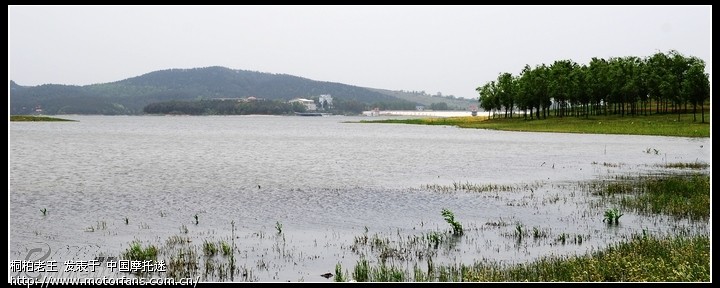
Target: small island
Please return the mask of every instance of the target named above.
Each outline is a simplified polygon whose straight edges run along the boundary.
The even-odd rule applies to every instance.
[[[44,116],[26,115],[11,115],[10,117],[10,121],[25,122],[55,122],[66,121],[75,122],[75,120],[73,120],[51,117]]]

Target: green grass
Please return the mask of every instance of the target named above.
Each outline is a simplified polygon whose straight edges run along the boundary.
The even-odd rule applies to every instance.
[[[68,121],[72,121],[74,122],[76,120],[72,120],[59,118],[43,116],[23,115],[11,115],[10,117],[10,121],[23,122],[51,122]]]
[[[526,281],[537,282],[554,282],[559,281],[578,282],[706,282],[710,280],[710,243],[708,235],[699,235],[691,238],[675,237],[658,238],[654,237],[635,237],[629,241],[609,246],[604,250],[581,256],[557,257],[547,257],[531,263],[519,264],[511,267],[489,264],[479,264],[469,269],[461,277],[466,281],[498,282],[509,281],[522,282]]]
[[[623,206],[637,209],[640,211],[654,213],[661,213],[681,217],[686,217],[692,219],[706,219],[710,217],[710,176],[699,174],[693,174],[689,176],[685,175],[680,175],[649,179],[643,182],[641,194],[634,198],[624,197],[621,203]]]
[[[436,266],[429,259],[427,272],[417,267],[410,271],[401,267],[389,266],[382,262],[371,267],[366,259],[359,260],[355,268],[354,279],[359,282],[372,281],[416,281],[526,282],[706,282],[710,281],[710,240],[708,235],[697,235],[689,238],[674,236],[658,237],[645,235],[635,235],[629,240],[608,246],[602,250],[578,256],[548,256],[533,262],[512,265],[483,262],[478,262],[470,266],[462,265]]]
[[[139,242],[133,242],[129,248],[122,254],[123,259],[134,261],[150,261],[148,260],[157,261],[158,249],[153,245],[149,245],[143,248]]]
[[[682,114],[678,122],[678,114],[656,114],[645,116],[628,116],[622,117],[618,115],[602,116],[592,116],[587,119],[583,117],[550,117],[543,119],[526,120],[522,117],[489,119],[482,117],[417,118],[413,119],[393,119],[370,121],[364,120],[360,123],[393,123],[435,125],[449,125],[467,128],[487,129],[511,131],[546,132],[573,133],[602,134],[656,135],[665,136],[694,137],[710,137],[709,112],[706,116],[706,123],[693,122],[693,114]]]
[[[593,186],[593,193],[620,205],[623,209],[632,209],[638,212],[650,214],[664,214],[682,218],[688,218],[694,220],[708,219],[710,215],[710,176],[702,173],[692,173],[690,174],[682,174],[658,176],[646,176],[615,182],[604,182]]]

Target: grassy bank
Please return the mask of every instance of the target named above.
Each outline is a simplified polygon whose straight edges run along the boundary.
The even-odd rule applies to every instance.
[[[59,118],[43,116],[23,115],[11,115],[10,117],[10,121],[25,122],[51,122],[70,121],[74,121],[76,120],[72,120]]]
[[[651,135],[688,137],[710,137],[709,113],[706,117],[706,123],[693,122],[693,114],[682,114],[678,122],[678,114],[655,114],[646,116],[622,117],[618,115],[602,116],[593,116],[589,118],[567,117],[550,117],[546,119],[524,119],[524,117],[487,119],[483,117],[460,117],[438,118],[406,119],[394,119],[371,121],[363,120],[362,123],[394,123],[436,125],[451,125],[466,128],[491,129],[495,130],[516,131],[573,133],[608,134]]]

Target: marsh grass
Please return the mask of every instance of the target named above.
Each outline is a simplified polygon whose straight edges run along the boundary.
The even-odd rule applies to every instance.
[[[143,247],[141,243],[136,241],[136,242],[131,243],[130,248],[126,249],[126,250],[122,255],[123,259],[134,261],[156,261],[158,254],[158,248],[154,245],[150,245]]]
[[[223,256],[230,256],[232,252],[232,248],[231,245],[224,241],[221,241],[220,244],[221,249]]]
[[[544,185],[545,184],[539,182],[528,184],[507,185],[489,184],[479,184],[467,182],[463,183],[463,182],[454,181],[451,185],[446,185],[432,184],[422,185],[420,188],[435,192],[441,192],[464,191],[481,193],[482,192],[507,192],[528,191],[532,191]]]
[[[645,135],[654,135],[688,137],[710,137],[710,129],[709,120],[705,123],[693,122],[693,114],[682,114],[678,122],[678,114],[655,114],[644,116],[623,117],[619,115],[593,116],[588,118],[568,117],[550,117],[546,119],[525,120],[522,116],[510,118],[485,119],[481,117],[462,117],[378,120],[370,121],[361,121],[361,123],[394,123],[432,125],[449,125],[464,128],[473,128],[512,131],[548,132],[571,133],[612,134]]]
[[[637,197],[628,199],[624,198],[621,203],[626,206],[635,208],[642,212],[661,213],[682,217],[686,217],[694,220],[710,218],[710,179],[709,175],[694,174],[685,176],[681,175],[666,177],[649,179],[643,183],[643,193]]]
[[[649,214],[665,214],[695,220],[708,219],[710,215],[710,176],[699,173],[681,174],[636,177],[617,182],[596,182],[587,186],[595,195],[603,196],[604,201],[610,201],[618,204],[623,208]]]
[[[578,256],[555,256],[545,257],[530,263],[516,264],[502,264],[487,261],[477,262],[473,265],[455,265],[437,266],[428,258],[428,269],[424,271],[416,265],[409,271],[379,263],[376,267],[371,267],[365,258],[357,262],[353,276],[358,282],[371,281],[392,281],[396,279],[420,281],[443,281],[504,282],[676,282],[706,282],[710,280],[710,241],[708,235],[696,235],[690,238],[675,236],[658,237],[644,234],[632,236],[629,240],[611,245],[602,250]]]
[[[655,166],[666,168],[688,169],[692,169],[699,170],[706,169],[710,167],[710,164],[702,162],[696,162],[678,162],[662,164],[658,164]]]
[[[371,266],[367,260],[363,258],[358,261],[354,268],[352,276],[354,281],[361,282],[404,282],[413,278],[408,278],[408,271],[394,265],[389,265],[385,262],[381,262],[376,266]],[[345,282],[345,277],[342,271],[342,266],[338,263],[335,269],[335,282]]]
[[[209,257],[212,256],[213,256],[218,253],[218,249],[216,244],[212,242],[205,240],[203,244],[203,251],[205,255]]]
[[[335,272],[334,279],[332,279],[336,282],[345,282],[349,279],[346,279],[346,274],[348,273],[344,273],[342,269],[342,265],[339,263],[337,263],[335,267]]]

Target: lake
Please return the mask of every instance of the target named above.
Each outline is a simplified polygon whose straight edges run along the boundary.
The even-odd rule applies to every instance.
[[[660,216],[650,217],[626,212],[621,225],[609,229],[602,221],[603,204],[574,186],[581,182],[680,170],[661,168],[657,165],[676,162],[710,162],[710,138],[510,132],[437,126],[353,123],[368,117],[221,116],[63,116],[79,122],[15,122],[9,123],[10,259],[26,259],[33,248],[49,249],[54,260],[87,260],[100,256],[119,256],[133,241],[167,247],[171,236],[185,237],[202,248],[203,243],[233,243],[239,274],[232,281],[332,281],[318,275],[333,271],[337,262],[350,271],[362,253],[373,263],[379,260],[373,248],[358,242],[358,238],[385,239],[400,246],[431,232],[445,233],[449,227],[439,212],[447,207],[466,228],[466,235],[430,252],[436,262],[469,264],[482,259],[516,264],[547,255],[581,254],[624,239],[644,229],[659,234],[677,231],[702,232],[710,229],[709,222],[697,223]],[[508,236],[517,225],[546,232],[547,238],[520,242]],[[461,184],[510,186],[512,191],[473,192],[437,189]],[[553,241],[561,232],[582,237],[583,243],[560,245]],[[413,267],[416,257],[389,257],[394,265]],[[200,274],[205,281],[230,281],[222,276]],[[169,259],[175,252],[169,248],[160,252]],[[213,257],[197,256],[201,262]]]

